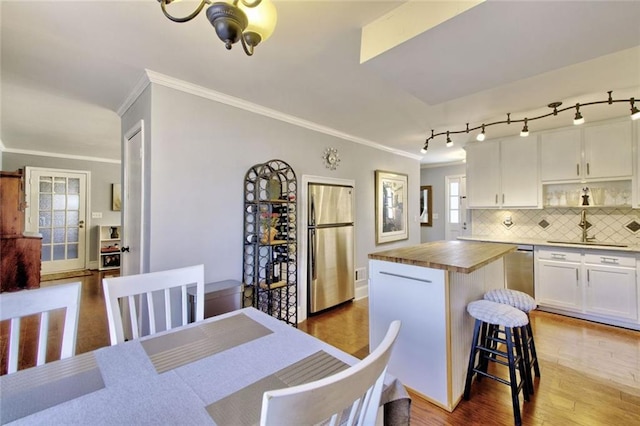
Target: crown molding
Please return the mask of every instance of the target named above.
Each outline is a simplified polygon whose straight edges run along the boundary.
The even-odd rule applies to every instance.
[[[64,154],[47,152],[8,148],[4,148],[2,152],[8,153],[39,156],[51,157],[69,159],[87,161],[107,163],[116,164],[121,164],[121,160],[117,160],[97,157],[82,156],[76,155]]]
[[[416,160],[421,160],[422,156],[395,149],[376,142],[350,135],[328,127],[265,107],[239,98],[228,95],[197,85],[147,69],[144,75],[118,111],[122,116],[149,83],[157,84],[224,104],[287,123],[338,138]]]
[[[147,70],[145,70],[138,80],[138,81],[131,92],[124,101],[121,106],[117,109],[116,113],[121,117],[122,117],[135,101],[142,93],[151,82],[147,74]]]
[[[462,165],[466,164],[466,160],[457,160],[459,161],[455,161],[443,163],[431,163],[421,164],[421,169],[435,168],[453,166]]]

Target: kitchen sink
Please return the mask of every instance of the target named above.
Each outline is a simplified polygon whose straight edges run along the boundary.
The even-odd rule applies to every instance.
[[[621,244],[610,243],[594,241],[583,242],[569,241],[551,240],[546,241],[549,243],[565,244],[578,245],[598,246],[617,247],[628,247],[627,245]]]

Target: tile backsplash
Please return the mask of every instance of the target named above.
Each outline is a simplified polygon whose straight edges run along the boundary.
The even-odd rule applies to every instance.
[[[525,238],[549,240],[579,240],[583,230],[579,227],[581,208],[547,208],[539,210],[471,210],[472,236],[488,236],[504,238]],[[591,225],[588,230],[589,237],[594,236],[598,241],[629,244],[634,245],[640,244],[640,210],[628,208],[588,208],[587,213],[587,222]]]

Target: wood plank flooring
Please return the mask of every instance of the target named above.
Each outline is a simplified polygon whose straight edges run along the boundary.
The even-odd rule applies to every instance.
[[[531,316],[543,376],[535,383],[535,394],[528,403],[521,403],[523,425],[640,425],[640,332],[618,328],[536,311]],[[409,390],[412,396],[411,425],[513,425],[513,417],[509,388],[492,380],[484,380],[473,385],[470,401],[461,401],[452,414],[431,404]],[[342,305],[312,317],[300,325],[300,329],[361,359],[368,354],[368,305],[365,299]],[[77,353],[87,352],[109,344],[107,321],[101,283],[102,274],[95,272],[90,276],[47,282],[43,282],[43,286],[78,281],[83,283],[79,325]],[[32,365],[31,356],[36,357],[28,347],[34,343],[38,325],[36,320],[24,322],[22,332],[25,337],[23,366]],[[0,349],[2,353],[0,364],[0,374],[5,374],[6,340],[9,326],[4,322],[0,326]],[[54,331],[60,324],[52,317]]]

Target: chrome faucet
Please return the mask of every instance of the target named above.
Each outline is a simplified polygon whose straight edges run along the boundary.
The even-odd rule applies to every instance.
[[[579,224],[579,225],[582,229],[582,233],[581,242],[585,243],[591,241],[595,240],[595,236],[589,237],[588,236],[588,223],[586,219],[587,212],[586,208],[581,211],[581,220]]]

